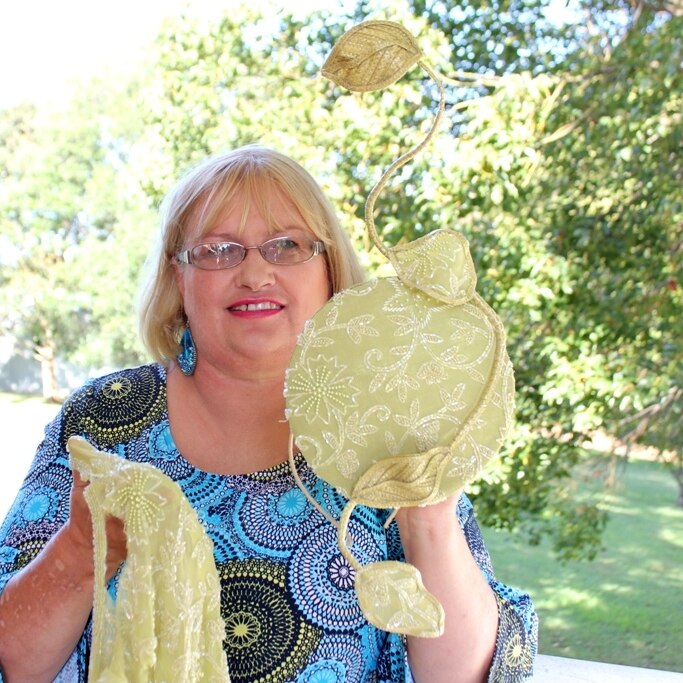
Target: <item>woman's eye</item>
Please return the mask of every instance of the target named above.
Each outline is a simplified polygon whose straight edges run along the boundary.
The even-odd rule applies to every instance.
[[[298,241],[294,238],[282,238],[277,241],[277,245],[279,249],[283,250],[287,250],[296,249],[300,246]]]
[[[213,255],[219,256],[224,255],[231,254],[234,250],[235,245],[228,243],[218,243],[210,245],[209,252]]]

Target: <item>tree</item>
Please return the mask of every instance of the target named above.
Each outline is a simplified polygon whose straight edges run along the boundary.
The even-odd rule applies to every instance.
[[[681,293],[679,287],[683,273],[683,164],[680,153],[682,140],[683,76],[679,66],[683,57],[682,20],[642,5],[635,7],[616,3],[609,7],[617,19],[591,37],[580,76],[559,78],[561,93],[548,121],[550,134],[543,149],[545,172],[539,171],[529,206],[528,218],[549,228],[545,239],[555,258],[566,264],[571,292],[566,301],[564,318],[553,318],[568,349],[561,357],[564,367],[579,370],[587,388],[577,405],[582,422],[578,431],[585,434],[599,427],[619,436],[644,410],[663,419],[649,420],[649,428],[638,436],[642,443],[656,444],[663,452],[674,453],[673,462],[681,463],[681,436],[674,427],[681,410]],[[570,389],[557,378],[571,379],[571,373],[556,371],[552,380],[558,391]],[[600,23],[588,8],[588,25]],[[652,411],[653,406],[666,406],[666,410]]]
[[[127,143],[121,135],[111,113],[116,111],[114,93],[104,94],[93,85],[68,111],[48,115],[24,107],[3,112],[4,122],[21,122],[21,126],[3,126],[0,144],[3,172],[0,229],[3,241],[11,246],[3,258],[3,283],[1,299],[2,328],[30,347],[42,364],[43,394],[50,399],[59,395],[56,377],[56,358],[78,358],[84,364],[99,365],[140,359],[140,347],[127,341],[133,335],[122,330],[105,338],[102,333],[124,310],[126,318],[135,305],[131,293],[131,272],[138,271],[143,255],[139,247],[140,239],[124,240],[121,233],[139,220],[144,224],[150,216],[137,207],[148,203],[120,170],[126,164]],[[149,235],[149,223],[142,232]]]
[[[612,146],[634,121],[616,113],[627,94],[599,92],[615,69],[635,70],[634,80],[644,79],[638,46],[619,54],[612,46],[654,32],[665,47],[669,22],[661,21],[630,31],[624,28],[625,9],[611,16],[612,7],[588,8],[599,31],[586,33],[578,15],[572,25],[558,26],[548,21],[545,2],[500,6],[498,11],[475,4],[448,11],[442,3],[413,3],[417,17],[404,2],[361,3],[347,15],[313,15],[304,22],[283,14],[276,29],[256,11],[242,8],[201,33],[182,22],[168,25],[160,37],[156,81],[161,98],[152,118],[169,160],[171,178],[196,157],[218,149],[256,141],[274,145],[298,158],[325,182],[370,268],[383,264],[374,252],[367,253],[362,220],[364,199],[384,167],[422,138],[434,112],[436,93],[425,74],[417,70],[383,92],[355,95],[308,76],[316,73],[334,42],[348,27],[384,9],[418,36],[433,63],[452,54],[449,124],[431,151],[401,171],[383,194],[377,208],[377,222],[387,243],[411,239],[440,226],[460,229],[470,240],[480,276],[480,291],[506,321],[518,386],[518,428],[498,463],[473,490],[484,523],[513,528],[522,525],[534,542],[548,534],[562,555],[595,554],[606,517],[594,500],[577,500],[571,485],[586,437],[618,413],[614,397],[637,396],[631,389],[648,342],[641,332],[651,325],[625,302],[619,310],[612,296],[616,284],[631,306],[638,300],[632,293],[649,281],[654,260],[641,260],[600,232],[603,221],[590,213],[602,211],[606,195],[623,196],[621,169],[615,169],[607,136],[588,134],[575,121],[587,123],[596,99],[614,110]],[[638,244],[638,213],[622,218],[629,225],[627,243]],[[613,168],[613,182],[597,193],[595,182]],[[670,239],[661,237],[657,258],[670,252]],[[652,179],[662,174],[661,161],[648,165]],[[676,60],[675,50],[664,50],[667,67]],[[654,211],[650,224],[654,233],[662,216]],[[593,288],[583,287],[586,271],[591,273]]]

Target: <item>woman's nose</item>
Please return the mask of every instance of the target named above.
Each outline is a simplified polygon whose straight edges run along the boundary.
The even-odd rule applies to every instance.
[[[265,260],[258,249],[248,249],[244,259],[241,264],[236,267],[238,280],[241,285],[253,290],[258,290],[274,283],[274,265]]]

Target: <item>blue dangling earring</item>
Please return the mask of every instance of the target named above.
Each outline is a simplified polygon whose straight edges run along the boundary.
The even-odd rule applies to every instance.
[[[189,376],[193,374],[196,368],[197,360],[197,353],[196,349],[189,325],[184,330],[181,340],[181,345],[182,349],[177,358],[177,362],[180,369],[184,375]]]

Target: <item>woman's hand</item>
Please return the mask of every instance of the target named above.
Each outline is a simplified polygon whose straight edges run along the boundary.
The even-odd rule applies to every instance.
[[[423,506],[405,507],[398,510],[396,514],[396,519],[400,530],[403,543],[409,542],[407,536],[418,534],[420,538],[425,533],[448,531],[456,521],[455,514],[457,502],[462,492],[458,491],[453,495],[438,503]]]
[[[69,538],[79,556],[83,557],[89,566],[93,566],[93,535],[92,520],[87,502],[84,495],[88,482],[82,479],[75,469],[72,474],[74,479],[70,495],[70,516],[65,526],[64,532]],[[127,551],[123,522],[115,517],[108,516],[106,521],[107,551],[107,561],[106,579],[111,578],[126,557]]]

